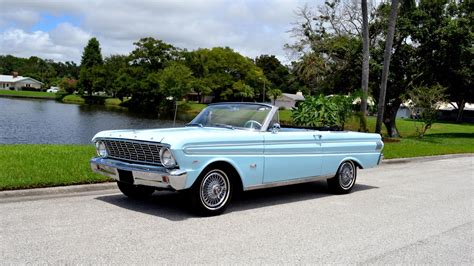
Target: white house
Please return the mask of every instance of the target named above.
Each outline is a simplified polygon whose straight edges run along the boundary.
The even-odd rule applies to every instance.
[[[295,94],[283,93],[278,97],[276,99],[274,105],[278,107],[282,107],[288,109],[295,107],[297,102],[304,101],[305,99],[302,93],[303,92],[298,92]]]
[[[9,90],[12,88],[15,90],[20,90],[23,88],[29,88],[40,89],[44,84],[41,82],[35,79],[28,77],[19,76],[14,71],[13,75],[0,75],[0,90]]]

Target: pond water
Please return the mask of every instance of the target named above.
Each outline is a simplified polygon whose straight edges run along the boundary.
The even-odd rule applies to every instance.
[[[19,144],[23,143],[34,144],[90,144],[91,139],[98,131],[113,129],[128,129],[161,128],[173,126],[173,121],[150,118],[131,113],[126,110],[119,108],[107,108],[102,106],[67,104],[61,103],[51,100],[43,100],[12,98],[0,98],[0,144]],[[177,121],[176,126],[184,125],[184,122]]]

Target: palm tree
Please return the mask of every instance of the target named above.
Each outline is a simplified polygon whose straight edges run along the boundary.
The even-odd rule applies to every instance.
[[[361,0],[362,10],[362,19],[363,21],[362,26],[363,48],[362,76],[361,78],[362,82],[362,87],[361,108],[361,119],[366,120],[367,106],[368,89],[369,73],[369,36],[368,19],[367,0]],[[361,121],[361,127],[365,127],[366,123]],[[368,129],[364,128],[360,128],[360,130],[365,132]]]
[[[385,102],[386,93],[387,87],[387,81],[389,72],[389,68],[394,35],[395,31],[396,22],[398,7],[399,0],[392,0],[390,14],[388,24],[388,30],[386,42],[385,46],[383,66],[381,81],[380,91],[377,112],[377,117],[375,133],[381,133],[381,128],[383,117]]]

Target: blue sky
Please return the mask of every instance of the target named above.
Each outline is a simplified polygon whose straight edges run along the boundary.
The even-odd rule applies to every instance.
[[[104,57],[111,54],[128,54],[133,48],[133,43],[143,37],[151,36],[182,48],[193,49],[220,46],[228,46],[248,57],[255,57],[262,54],[274,54],[283,61],[289,61],[283,48],[284,44],[293,41],[288,31],[296,20],[295,10],[305,4],[306,0],[196,0],[192,1],[178,0],[137,0],[133,1],[111,0],[0,0],[0,54],[10,54],[21,57],[38,56],[59,61],[71,61],[79,62],[83,48],[91,36],[99,39]],[[321,4],[323,0],[312,0],[313,5]]]
[[[57,27],[60,23],[68,23],[74,26],[79,27],[80,27],[80,23],[81,19],[79,16],[74,16],[66,14],[54,15],[50,14],[46,12],[41,12],[39,21],[31,27],[30,31],[41,31],[48,32],[52,30]]]

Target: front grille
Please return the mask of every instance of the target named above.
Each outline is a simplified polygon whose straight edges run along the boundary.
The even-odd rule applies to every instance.
[[[151,164],[158,165],[162,165],[159,154],[162,145],[144,142],[137,141],[119,140],[102,140],[105,144],[108,155],[108,157],[121,160],[138,163]]]

